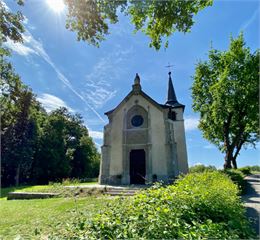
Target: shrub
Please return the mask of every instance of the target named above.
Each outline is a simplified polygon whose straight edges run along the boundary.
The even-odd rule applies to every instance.
[[[76,239],[80,238],[95,239],[179,239],[193,239],[210,238],[231,239],[248,238],[252,236],[248,221],[244,215],[244,209],[241,204],[238,194],[238,188],[227,176],[217,171],[209,172],[189,174],[182,179],[178,180],[175,185],[171,185],[166,187],[158,185],[143,191],[131,198],[117,198],[92,219],[88,219],[87,213],[77,217],[73,223],[67,226],[67,229],[57,235],[67,239]]]
[[[252,166],[250,166],[251,171],[253,171],[260,172],[260,166],[256,165]]]
[[[68,178],[65,178],[67,179],[62,179],[62,183],[60,183],[64,186],[71,185],[75,185],[80,183],[80,180],[75,178],[70,178],[72,179]]]
[[[207,171],[215,171],[217,170],[216,167],[211,165],[207,166],[206,166],[202,164],[198,164],[200,165],[196,165],[189,168],[189,172],[192,173],[201,173]]]
[[[245,175],[240,171],[236,169],[228,169],[226,170],[222,170],[222,172],[223,172],[238,186],[239,190],[239,194],[245,194],[246,192],[246,182],[244,178],[245,178]]]
[[[251,174],[251,170],[249,166],[247,166],[245,167],[239,168],[238,170],[242,172],[244,175],[250,175]]]

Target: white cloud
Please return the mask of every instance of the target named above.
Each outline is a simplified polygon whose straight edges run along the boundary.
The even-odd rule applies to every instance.
[[[98,139],[102,140],[103,138],[103,132],[99,131],[93,131],[91,130],[90,129],[89,134],[93,139]]]
[[[84,85],[84,92],[82,91],[81,93],[91,104],[97,108],[101,108],[111,99],[116,95],[117,92],[118,91],[111,86],[110,82],[119,80],[123,73],[124,69],[118,67],[123,61],[127,61],[133,50],[132,48],[125,50],[124,51],[119,44],[114,47],[117,49],[105,57],[101,58],[98,63],[94,66],[92,70],[86,77],[86,81]]]
[[[38,54],[33,49],[20,43],[16,43],[9,39],[8,39],[6,43],[4,44],[13,51],[20,55],[25,56],[27,56],[31,54]]]
[[[87,108],[91,110],[91,112],[95,114],[99,121],[100,122],[105,123],[106,122],[96,109],[102,107],[111,99],[116,95],[117,90],[112,87],[110,83],[111,81],[120,80],[120,77],[124,71],[124,69],[118,67],[121,62],[129,60],[129,57],[133,51],[133,48],[129,48],[125,50],[119,45],[115,45],[115,50],[104,57],[95,65],[90,73],[86,77],[86,81],[78,86],[77,87],[73,86],[69,79],[63,74],[52,60],[46,51],[41,41],[35,39],[29,30],[30,27],[28,19],[26,17],[25,22],[27,25],[26,31],[23,35],[24,43],[13,43],[12,41],[8,41],[7,46],[18,54],[27,57],[29,60],[29,56],[34,55],[38,56],[44,59],[53,69],[56,73],[60,81],[68,88],[79,98],[86,104]]]
[[[115,96],[116,92],[116,90],[113,90],[110,84],[105,83],[102,81],[98,81],[96,82],[92,80],[88,80],[87,84],[86,82],[87,89],[86,87],[87,91],[85,93],[86,98],[97,108],[99,108],[101,107],[112,98]]]
[[[186,118],[184,122],[185,126],[185,130],[188,131],[196,130],[198,128],[199,120],[198,118],[193,117],[189,117],[187,118]]]
[[[94,114],[104,123],[105,123],[105,121],[100,114],[96,111],[94,107],[93,108],[85,97],[78,91],[74,88],[69,80],[56,66],[50,57],[45,50],[41,42],[36,40],[29,31],[27,28],[26,31],[23,35],[24,43],[25,44],[19,44],[25,47],[24,49],[16,47],[18,46],[13,44],[9,44],[9,47],[16,52],[21,55],[26,56],[30,54],[35,54],[44,59],[53,69],[56,73],[58,77],[66,87],[68,87],[77,97],[81,99]]]
[[[62,107],[66,107],[69,111],[74,112],[74,110],[67,105],[63,100],[53,95],[45,93],[44,93],[37,97],[37,100],[41,102],[43,106],[46,110],[48,112],[50,112],[58,108]]]

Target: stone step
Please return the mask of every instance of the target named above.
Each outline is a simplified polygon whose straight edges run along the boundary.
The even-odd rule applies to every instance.
[[[7,200],[14,200],[31,199],[41,199],[57,197],[60,194],[56,193],[49,193],[33,192],[9,192],[7,198]]]
[[[121,192],[107,192],[104,194],[112,196],[132,196],[136,193],[123,192],[125,193]]]
[[[136,193],[132,192],[105,192],[106,195],[115,196],[132,196]]]
[[[105,194],[113,196],[133,196],[136,192],[140,190],[141,189],[125,189],[109,188],[111,189],[107,189],[105,192]]]
[[[108,189],[105,191],[116,192],[135,192],[140,190],[126,189]]]

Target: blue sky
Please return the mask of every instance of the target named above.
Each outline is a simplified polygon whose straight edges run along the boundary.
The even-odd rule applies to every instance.
[[[164,103],[166,98],[168,79],[166,64],[170,63],[174,65],[172,72],[174,86],[179,102],[186,105],[185,115],[186,138],[188,153],[189,165],[193,165],[198,163],[214,165],[221,168],[223,164],[223,155],[216,148],[203,138],[201,132],[197,129],[198,115],[192,111],[191,86],[196,63],[200,60],[206,60],[211,44],[215,49],[224,50],[228,48],[230,36],[237,37],[240,31],[244,31],[244,37],[247,45],[254,52],[259,46],[259,35],[260,5],[258,1],[215,1],[212,7],[206,8],[195,17],[195,23],[189,34],[175,33],[170,39],[169,49],[157,51],[148,47],[149,39],[141,33],[133,34],[133,27],[127,18],[122,16],[118,24],[111,26],[111,33],[98,49],[83,42],[77,42],[76,34],[65,29],[65,12],[58,14],[50,8],[45,0],[28,0],[23,7],[17,6],[13,0],[5,0],[6,5],[13,10],[20,9],[26,17],[25,22],[26,31],[24,35],[24,44],[15,44],[11,42],[7,44],[13,51],[12,61],[23,82],[30,86],[37,95],[45,108],[50,111],[60,106],[66,106],[73,112],[77,112],[82,115],[91,135],[98,146],[102,145],[103,127],[107,120],[104,112],[112,109],[121,101],[130,90],[136,73],[139,73],[143,90],[154,99],[160,103]],[[257,150],[250,148],[242,151],[238,159],[238,166],[259,164],[259,146]]]

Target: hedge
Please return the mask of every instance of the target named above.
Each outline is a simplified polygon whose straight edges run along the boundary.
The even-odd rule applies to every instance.
[[[221,172],[222,172],[228,176],[238,187],[239,191],[239,195],[242,195],[246,193],[246,182],[244,178],[245,178],[245,176],[240,170],[236,169],[229,169],[225,170],[221,170]]]
[[[130,198],[118,198],[112,201],[106,208],[102,210],[92,219],[88,219],[87,214],[83,214],[75,219],[74,222],[58,233],[59,237],[70,239],[86,238],[87,239],[204,239],[214,238],[223,239],[238,239],[254,237],[248,221],[245,216],[245,210],[238,195],[239,189],[226,175],[217,171],[209,172],[188,174],[173,185],[167,186],[163,186],[157,185]]]
[[[251,168],[248,166],[240,168],[237,169],[242,172],[244,175],[248,175],[253,174],[251,172]]]

